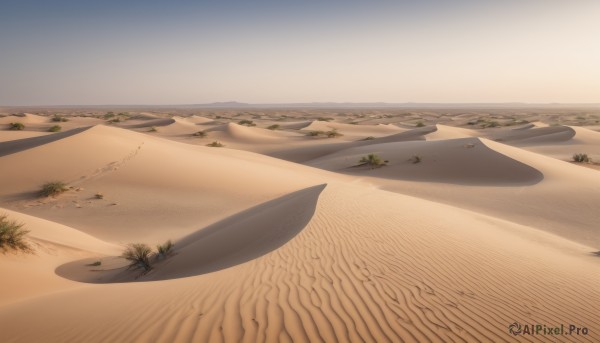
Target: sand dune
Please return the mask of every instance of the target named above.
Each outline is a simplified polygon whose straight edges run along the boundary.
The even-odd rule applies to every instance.
[[[258,120],[257,127],[238,126],[238,111],[232,111],[229,123],[221,125],[201,116],[127,120],[110,126],[89,126],[75,117],[67,122],[73,130],[42,136],[0,136],[0,213],[25,224],[36,254],[0,253],[0,273],[6,276],[0,284],[0,342],[481,342],[544,341],[544,336],[513,336],[507,331],[510,323],[587,326],[588,336],[569,336],[569,341],[600,342],[600,309],[599,232],[600,173],[565,161],[568,152],[600,153],[600,132],[563,126],[475,130],[451,127],[452,115],[423,112],[401,119],[407,122],[423,119],[439,124],[410,129],[375,123],[402,121],[382,113],[373,116],[373,125],[357,125],[297,119],[273,131],[260,128],[272,123]],[[153,259],[153,268],[148,274],[126,268],[127,262],[119,257],[125,243],[140,242],[153,246],[171,238],[176,245],[168,259]],[[37,192],[44,181],[65,181],[70,188],[58,197],[41,198]],[[369,153],[379,154],[389,165],[380,168],[356,167],[360,158]],[[335,129],[345,134],[340,138],[305,137],[304,131]],[[29,120],[48,126],[50,119],[36,115]],[[205,147],[211,140],[223,140],[225,148]],[[209,132],[206,138],[191,137],[194,130]],[[157,132],[144,132],[154,124],[161,122]],[[247,118],[267,117],[261,112]]]
[[[0,320],[7,325],[0,333],[1,340],[18,337],[23,341],[33,341],[42,337],[47,341],[184,341],[375,341],[379,342],[464,340],[471,341],[511,341],[513,337],[507,335],[507,325],[517,319],[543,323],[566,322],[586,323],[592,333],[584,339],[595,340],[600,323],[590,305],[600,303],[600,295],[595,286],[600,280],[599,272],[589,272],[596,267],[595,257],[585,255],[589,248],[524,227],[410,197],[357,187],[330,185],[321,193],[314,217],[305,229],[287,244],[273,252],[246,263],[214,273],[178,280],[80,288],[0,307]],[[27,323],[18,319],[28,317]]]
[[[464,184],[468,185],[485,184],[533,184],[539,182],[544,176],[537,170],[488,148],[479,138],[463,138],[440,141],[417,141],[377,144],[344,150],[307,162],[308,165],[332,171],[367,174],[374,177],[394,179],[423,181]],[[368,167],[356,167],[360,158],[373,152],[388,161],[388,165],[381,168],[372,169]],[[421,162],[415,163],[413,156],[418,156]]]

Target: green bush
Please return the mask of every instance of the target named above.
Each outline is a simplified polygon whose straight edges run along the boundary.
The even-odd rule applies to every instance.
[[[573,155],[573,160],[574,162],[583,163],[588,163],[591,161],[591,157],[590,159],[587,154],[583,153],[577,153]]]
[[[253,121],[244,119],[245,120],[241,120],[237,123],[240,125],[249,126],[256,126]]]
[[[43,185],[42,186],[41,191],[41,195],[46,196],[46,197],[58,195],[68,190],[65,183],[60,181],[55,181],[53,182],[48,182]]]
[[[207,144],[207,146],[212,147],[223,147],[225,146],[221,143],[217,141],[213,141],[212,143]]]
[[[19,122],[13,122],[15,123],[10,123],[10,125],[9,129],[12,130],[23,130],[25,127],[25,125]]]
[[[319,136],[325,134],[325,132],[323,131],[311,131],[306,134],[307,136],[311,136],[314,137]]]
[[[281,125],[276,124],[272,125],[268,127],[267,128],[267,129],[272,130],[277,130],[281,127],[279,126]]]
[[[125,250],[120,257],[122,257],[130,262],[128,269],[136,269],[143,268],[145,272],[152,269],[150,262],[150,258],[151,258],[153,254],[152,249],[148,245],[141,243],[132,243],[128,244]]]
[[[417,122],[416,127],[424,127],[425,125],[422,121],[418,121],[420,122]]]
[[[0,249],[4,251],[9,249],[25,251],[30,251],[31,249],[30,245],[26,242],[25,237],[29,232],[29,231],[23,229],[23,225],[16,222],[7,220],[7,215],[0,215]]]
[[[50,127],[48,131],[51,132],[58,132],[62,130],[61,126],[57,125],[53,125],[55,126]]]
[[[320,117],[316,119],[318,120],[316,121],[324,121],[328,122],[332,120],[333,120],[333,118],[325,117]]]
[[[377,168],[386,165],[386,161],[385,161],[379,156],[375,154],[368,154],[367,156],[363,156],[359,161],[359,165],[367,165],[372,167],[373,168]]]
[[[343,136],[344,135],[340,133],[335,129],[325,132],[325,135],[329,138],[334,138]]]
[[[164,243],[161,245],[157,245],[157,259],[160,258],[167,258],[172,252],[174,246],[171,240],[168,240],[168,241]]]
[[[69,120],[66,117],[58,115],[54,115],[51,120],[51,121],[56,122],[66,122]]]

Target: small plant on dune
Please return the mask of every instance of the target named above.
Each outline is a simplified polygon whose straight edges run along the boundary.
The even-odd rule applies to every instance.
[[[161,258],[166,259],[172,252],[174,245],[171,240],[168,240],[168,241],[164,243],[161,245],[157,245],[157,253],[156,258],[159,259]]]
[[[150,260],[153,254],[152,249],[148,245],[141,243],[131,243],[126,246],[126,250],[122,253],[121,257],[129,261],[130,263],[127,269],[138,269],[142,268],[146,272],[152,269],[150,262]]]
[[[573,161],[579,163],[588,163],[591,161],[591,157],[590,159],[587,154],[583,153],[577,153],[573,155]]]
[[[55,126],[50,127],[48,131],[51,132],[60,132],[62,129],[62,127],[58,125],[53,125]]]
[[[422,158],[418,155],[414,155],[408,160],[410,161],[414,164],[420,163],[422,160]]]
[[[316,137],[320,135],[322,135],[326,133],[323,131],[311,131],[306,134],[307,136]]]
[[[272,130],[278,130],[280,127],[280,125],[276,124],[272,125],[271,124],[268,128],[267,126],[267,129]]]
[[[23,229],[23,224],[20,224],[14,221],[9,221],[6,215],[0,215],[0,250],[6,251],[7,249],[19,250],[27,252],[31,251],[30,245],[26,242],[25,238],[29,231]]]
[[[42,185],[41,191],[41,195],[46,196],[46,197],[58,195],[68,190],[65,183],[60,181],[54,181],[52,182],[48,182]]]
[[[87,265],[89,266],[100,266],[102,262],[100,261],[96,261],[94,262]]]
[[[51,120],[53,122],[66,122],[69,120],[66,117],[58,115],[54,115]]]
[[[117,117],[117,118],[112,119],[107,122],[111,123],[119,123],[121,122],[121,118]]]
[[[104,199],[104,195],[101,193],[96,193],[94,197],[97,199]]]
[[[104,119],[109,119],[115,117],[115,116],[114,112],[107,112],[104,116],[103,115]]]
[[[424,127],[425,125],[422,121],[418,121],[420,122],[417,122],[416,127]]]
[[[325,135],[329,138],[334,138],[343,136],[344,135],[340,133],[335,129],[325,132]]]
[[[158,129],[154,126],[153,126],[147,131],[150,132],[158,132]]]
[[[12,122],[14,123],[10,123],[9,129],[12,130],[22,130],[26,127],[25,126],[23,123],[17,122]]]
[[[221,147],[225,146],[221,143],[217,141],[213,141],[212,143],[207,144],[207,146],[212,147]]]
[[[333,120],[333,118],[325,117],[320,117],[315,120],[320,121],[324,121],[328,122],[332,120]]]
[[[204,131],[199,131],[194,133],[193,132],[193,136],[203,138],[207,136],[207,133]]]
[[[368,154],[367,156],[363,156],[359,161],[359,166],[366,165],[370,166],[372,168],[378,168],[383,166],[386,165],[387,161],[385,161],[379,156],[375,154]]]
[[[496,121],[488,121],[481,125],[482,128],[493,128],[498,127],[501,125]]]
[[[376,138],[372,136],[369,136],[363,139],[363,140],[367,141],[368,140],[373,140]]]
[[[256,125],[252,120],[248,120],[244,119],[245,120],[241,120],[237,123],[240,125],[249,126],[256,126]]]

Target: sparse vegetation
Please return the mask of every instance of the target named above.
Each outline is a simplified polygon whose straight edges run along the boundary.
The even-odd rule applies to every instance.
[[[65,183],[60,181],[54,181],[52,182],[48,182],[43,185],[42,186],[40,194],[47,197],[51,196],[55,196],[67,191],[67,188]]]
[[[387,161],[385,161],[379,156],[375,154],[368,154],[367,156],[363,156],[359,161],[359,166],[366,165],[370,166],[372,168],[378,168],[383,166],[386,165]]]
[[[60,132],[62,129],[62,127],[58,125],[53,125],[55,126],[50,127],[48,131],[51,132]]]
[[[9,129],[12,130],[24,130],[25,126],[23,123],[17,122],[12,122],[14,123],[10,123]]]
[[[27,242],[25,238],[29,231],[23,229],[23,224],[18,223],[15,221],[9,221],[6,215],[0,215],[0,250],[5,251],[9,249],[17,250],[28,252],[32,250],[30,246]]]
[[[329,138],[334,138],[343,136],[343,134],[339,133],[336,129],[332,129],[332,130],[325,132],[325,135]]]
[[[368,140],[373,140],[376,138],[372,136],[369,136],[363,139],[363,140],[367,141]]]
[[[58,115],[54,115],[51,120],[53,122],[66,122],[69,120],[66,117]]]
[[[424,127],[425,125],[422,121],[418,121],[420,122],[417,122],[416,127]]]
[[[101,193],[96,193],[95,196],[96,199],[104,199],[104,195]]]
[[[333,120],[333,118],[327,117],[320,117],[315,120],[320,121],[324,121],[328,122],[332,120]]]
[[[267,126],[267,129],[272,130],[278,130],[280,127],[280,125],[276,124],[272,125],[271,124],[268,128]]]
[[[153,254],[152,249],[148,245],[141,243],[132,243],[128,244],[125,250],[121,256],[130,262],[128,269],[138,269],[142,268],[146,272],[152,269],[150,262],[150,258],[151,258]]]
[[[486,121],[488,122],[484,122],[481,126],[483,128],[493,128],[498,127],[501,125],[496,121]]]
[[[579,163],[587,163],[591,162],[591,158],[589,158],[587,154],[583,153],[577,153],[573,155],[573,161]]]
[[[207,144],[207,146],[212,147],[223,147],[225,146],[221,143],[217,141],[213,141],[212,143]]]
[[[420,163],[422,160],[422,158],[418,155],[413,155],[409,160],[414,164]]]
[[[202,138],[207,137],[207,133],[204,131],[199,131],[194,133],[193,132],[193,136]]]
[[[311,136],[314,137],[319,136],[325,134],[325,132],[323,131],[311,131],[306,134],[307,136]]]
[[[256,126],[256,124],[251,120],[243,119],[238,122],[239,125],[250,126]]]
[[[101,265],[101,261],[96,261],[94,262],[87,265],[89,266],[99,266]]]
[[[168,240],[168,241],[164,243],[161,245],[157,245],[157,259],[163,258],[164,259],[168,257],[172,252],[174,246],[171,240]]]
[[[147,131],[150,132],[158,132],[158,129],[154,126],[153,126]]]
[[[112,112],[108,112],[104,115],[104,119],[109,119],[115,117],[115,114]]]

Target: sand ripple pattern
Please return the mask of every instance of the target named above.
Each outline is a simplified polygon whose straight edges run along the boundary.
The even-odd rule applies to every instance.
[[[597,263],[584,264],[573,257],[543,249],[531,251],[522,249],[518,236],[508,245],[496,241],[500,225],[513,225],[441,205],[432,213],[432,203],[382,191],[332,184],[321,194],[314,217],[303,231],[281,248],[249,262],[214,273],[176,280],[109,285],[86,285],[77,290],[32,300],[25,304],[0,309],[0,341],[28,342],[34,337],[30,327],[36,327],[35,335],[43,335],[45,341],[98,342],[478,342],[547,341],[545,336],[514,336],[508,331],[511,323],[575,323],[589,328],[589,336],[571,336],[567,341],[600,342],[600,295]],[[467,216],[478,225],[463,228]],[[46,310],[61,303],[63,309],[58,313]],[[27,316],[30,321],[16,320]]]

